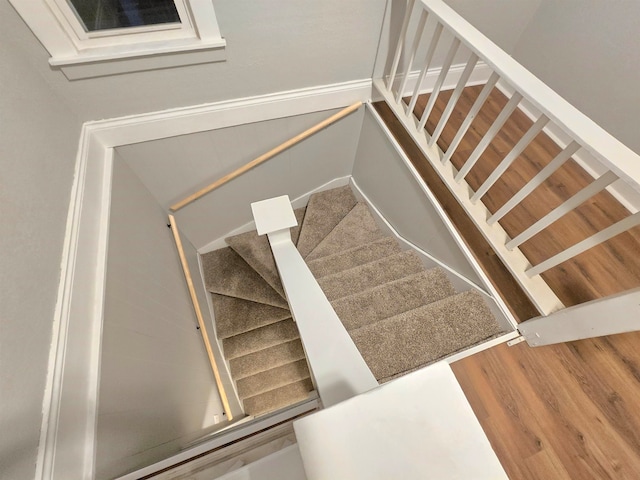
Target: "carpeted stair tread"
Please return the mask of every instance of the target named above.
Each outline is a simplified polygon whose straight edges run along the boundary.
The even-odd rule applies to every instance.
[[[351,210],[357,203],[349,186],[345,186],[338,188],[316,193],[310,197],[298,241],[297,248],[304,259],[334,228]]]
[[[304,351],[300,339],[295,340],[283,343],[233,359],[229,361],[230,371],[234,379],[237,381],[242,378],[246,377],[305,358]]]
[[[214,311],[217,335],[219,339],[224,339],[290,318],[291,314],[289,310],[264,304],[218,294],[211,294]]]
[[[237,388],[239,397],[243,399],[264,393],[270,390],[284,386],[296,381],[302,380],[310,377],[310,373],[308,367],[306,359],[302,359],[295,362],[290,363],[247,377],[241,379],[237,381]]]
[[[432,362],[500,332],[500,327],[480,294],[475,291],[468,291],[351,331],[350,334],[363,357],[377,379],[381,379],[414,369]]]
[[[402,251],[395,239],[391,237],[384,237],[382,239],[327,256],[309,261],[307,264],[316,279],[319,278],[368,263]]]
[[[313,250],[306,258],[309,261],[340,252],[361,245],[373,242],[385,236],[379,228],[368,207],[364,202],[359,202],[353,208],[340,222]]]
[[[443,269],[436,267],[378,286],[350,296],[341,298],[332,302],[332,306],[348,331],[353,330],[385,319],[396,315],[451,296],[456,294],[456,290]]]
[[[227,244],[271,286],[275,290],[285,299],[284,292],[266,234],[259,236],[255,230],[230,237],[226,239]],[[294,210],[298,222],[298,226],[291,229],[292,241],[296,241],[304,215],[305,207]]]
[[[262,303],[282,308],[289,308],[286,300],[276,291],[234,251],[229,246],[205,254],[201,256],[206,289],[213,293],[235,297],[255,302]]]
[[[419,256],[413,251],[407,251],[388,256],[382,259],[320,278],[318,282],[327,297],[331,301],[361,292],[370,288],[405,277],[422,271],[424,268]]]
[[[295,403],[306,400],[313,389],[313,385],[310,378],[307,378],[266,392],[243,400],[245,411],[248,415],[256,416],[271,412]]]
[[[229,360],[286,342],[299,338],[299,333],[296,325],[292,318],[284,320],[239,334],[223,340],[223,346],[225,357]]]

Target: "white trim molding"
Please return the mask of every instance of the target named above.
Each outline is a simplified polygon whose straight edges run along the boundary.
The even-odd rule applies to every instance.
[[[51,55],[49,62],[52,67],[61,69],[69,80],[203,63],[224,61],[226,42],[220,35],[212,0],[176,0],[176,5],[181,14],[181,22],[178,29],[173,23],[149,28],[118,29],[101,31],[99,35],[80,34],[84,29],[67,3],[59,0],[9,0],[19,14]]]
[[[36,474],[36,479],[93,478],[96,422],[107,249],[113,149],[104,147],[93,135],[90,126],[82,128],[74,184],[72,190],[61,269],[62,271],[54,320],[53,337],[49,358],[49,368],[43,403],[43,422]]]
[[[475,66],[471,75],[466,85],[466,87],[486,84],[492,72],[488,65],[482,62],[478,62]],[[466,63],[452,65],[449,69],[440,90],[451,90],[455,88],[460,78],[464,71]],[[441,66],[428,69],[419,90],[420,95],[432,92],[439,77],[441,72]],[[417,69],[409,73],[402,95],[404,97],[413,95],[419,77],[421,72]],[[402,83],[404,75],[398,74],[395,79],[394,84],[394,89],[398,88]],[[385,98],[381,95],[377,95],[372,101],[379,101]],[[385,77],[385,84],[388,83],[388,77]]]
[[[81,132],[68,216],[61,266],[61,276],[55,313],[48,374],[43,404],[43,419],[36,474],[36,480],[81,479],[94,479],[96,428],[104,296],[114,147],[216,129],[225,127],[343,107],[358,101],[367,101],[371,94],[371,79],[358,81],[317,87],[107,120],[85,123]]]
[[[525,321],[518,326],[520,333],[530,346],[534,347],[622,333],[631,332],[640,330],[640,288],[636,288],[606,298],[602,298],[570,307],[545,317],[540,317]]]

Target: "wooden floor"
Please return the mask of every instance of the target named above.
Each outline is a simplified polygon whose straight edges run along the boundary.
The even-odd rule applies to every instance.
[[[503,344],[455,363],[452,367],[492,445],[511,479],[640,479],[640,332],[533,349],[523,343],[510,348]],[[549,271],[544,277],[565,304],[571,305],[608,295],[640,285],[640,229],[636,229]],[[378,102],[375,106],[442,205],[520,322],[537,315],[536,310],[451,195],[385,104]],[[609,225],[625,214],[624,209],[606,192],[585,203],[566,223],[558,222],[551,231],[523,245],[523,250],[534,265],[590,234],[594,229]],[[515,235],[592,180],[572,160],[543,188],[500,223],[511,236]],[[482,200],[494,212],[558,152],[558,147],[542,133],[506,174],[505,181],[495,185]],[[516,112],[466,179],[474,189],[488,176],[488,170],[508,153],[518,135],[532,124],[521,112]],[[452,160],[458,169],[507,100],[495,91]],[[439,143],[442,148],[448,145],[481,87],[466,90]],[[437,100],[435,119],[428,123],[427,129],[432,130],[451,92],[443,92]],[[418,102],[416,113],[421,114],[427,100],[426,96]]]

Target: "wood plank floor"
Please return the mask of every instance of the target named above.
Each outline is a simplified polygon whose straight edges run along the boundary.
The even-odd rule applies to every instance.
[[[452,367],[472,407],[509,477],[514,480],[639,479],[640,473],[640,332],[531,349],[524,343],[509,347],[503,344],[454,363]]]
[[[492,445],[509,476],[512,480],[545,479],[640,479],[640,332],[530,349],[525,343],[510,347],[503,344],[457,362],[452,367]],[[544,277],[565,304],[571,305],[608,295],[640,285],[640,229],[636,228],[549,271]],[[376,108],[442,205],[520,322],[536,315],[535,309],[429,165],[385,104],[377,103]],[[573,215],[522,247],[534,265],[590,234],[593,230],[611,224],[627,212],[606,192],[587,202]],[[544,188],[501,222],[509,234],[514,236],[592,180],[575,162],[571,161],[557,173]],[[555,156],[559,148],[542,133],[509,170],[502,181],[495,185],[482,200],[494,212],[537,171]],[[532,124],[521,112],[516,112],[466,179],[476,189],[488,175],[488,170],[508,153],[518,136]],[[459,168],[507,100],[495,90],[481,119],[474,124],[452,161]],[[480,89],[472,88],[465,92],[439,143],[442,148],[447,146]],[[451,92],[443,92],[436,103],[435,118],[426,125],[431,132]],[[421,114],[427,100],[426,96],[418,101],[417,113]]]

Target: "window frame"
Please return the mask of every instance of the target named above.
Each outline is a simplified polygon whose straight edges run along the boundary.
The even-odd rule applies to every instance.
[[[194,23],[187,4],[188,0],[173,0],[181,23],[169,23],[135,27],[89,31],[85,30],[84,26],[68,0],[45,0],[54,15],[79,50],[107,46],[132,44],[138,42],[142,37],[144,41],[165,40],[175,38],[196,38]]]
[[[226,43],[219,31],[212,0],[174,0],[182,22],[129,28],[106,30],[87,33],[70,5],[64,0],[9,0],[20,15],[50,54],[49,64],[56,69],[60,69],[70,80],[195,64],[224,61]]]

